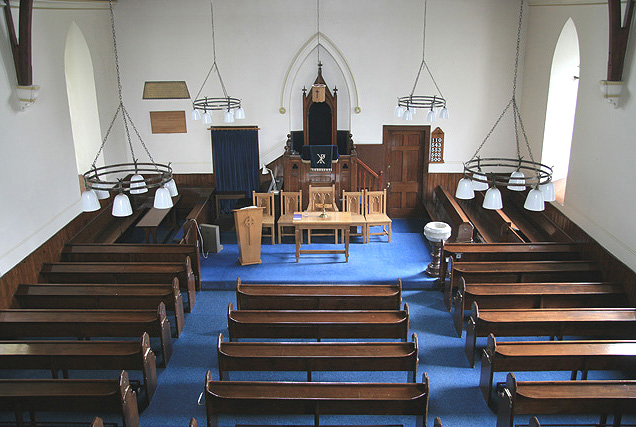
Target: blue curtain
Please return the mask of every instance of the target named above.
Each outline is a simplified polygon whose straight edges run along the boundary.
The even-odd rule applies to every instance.
[[[217,191],[236,192],[244,192],[246,197],[251,199],[252,190],[258,191],[259,187],[258,140],[258,130],[254,130],[212,130],[212,139],[214,170]],[[221,209],[223,213],[229,213],[236,201],[232,200],[222,200]]]

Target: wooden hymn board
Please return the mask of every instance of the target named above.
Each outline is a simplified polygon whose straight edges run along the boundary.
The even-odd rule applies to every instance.
[[[443,157],[444,147],[444,133],[438,126],[432,133],[430,142],[429,159],[429,163],[444,163]]]

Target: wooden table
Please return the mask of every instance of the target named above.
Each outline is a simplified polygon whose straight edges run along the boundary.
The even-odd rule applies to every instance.
[[[349,254],[349,244],[350,228],[352,221],[351,212],[327,212],[327,218],[320,218],[321,212],[295,212],[293,222],[295,228],[296,260],[298,263],[300,254],[308,254],[312,253],[317,254],[344,254],[347,262]],[[329,229],[334,230],[337,236],[338,230],[342,231],[344,242],[344,249],[317,250],[300,250],[303,230],[310,230],[312,229]],[[296,218],[300,215],[300,220]]]
[[[157,238],[157,230],[159,226],[168,214],[172,212],[172,216],[173,226],[175,226],[177,222],[175,206],[182,196],[179,193],[179,195],[172,197],[173,207],[168,209],[159,209],[152,207],[148,211],[135,226],[144,229],[146,243],[150,243],[150,236],[153,235],[154,243],[158,243]]]

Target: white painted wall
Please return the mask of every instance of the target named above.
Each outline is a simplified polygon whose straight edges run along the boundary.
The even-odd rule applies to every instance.
[[[636,212],[635,170],[636,148],[633,136],[636,132],[636,104],[633,95],[636,84],[636,66],[634,62],[634,27],[631,34],[623,77],[625,84],[619,108],[615,109],[602,98],[598,82],[607,78],[608,37],[608,16],[606,4],[594,5],[531,5],[524,75],[533,77],[525,79],[522,111],[525,115],[529,135],[540,150],[544,126],[552,53],[564,24],[570,17],[574,20],[579,36],[581,59],[580,82],[565,203],[561,210],[619,259],[631,268],[636,270],[636,230],[634,219]]]

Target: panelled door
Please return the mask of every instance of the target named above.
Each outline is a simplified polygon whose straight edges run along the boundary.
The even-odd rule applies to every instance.
[[[387,214],[393,218],[400,218],[415,217],[421,215],[422,209],[423,173],[426,162],[428,149],[428,140],[430,133],[430,126],[388,126],[383,126],[383,143],[385,147],[385,187],[387,191]]]

